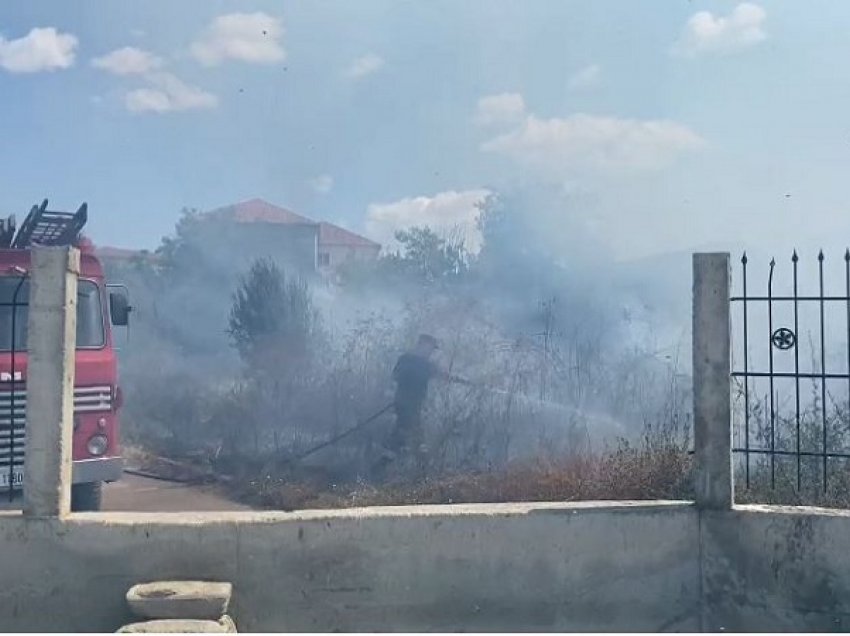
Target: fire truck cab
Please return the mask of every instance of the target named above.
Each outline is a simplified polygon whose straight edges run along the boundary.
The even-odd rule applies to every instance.
[[[34,206],[21,226],[16,230],[14,216],[0,222],[0,499],[11,501],[20,496],[25,482],[27,344],[30,248],[36,245],[52,246],[73,245],[81,250],[77,298],[73,439],[72,511],[100,510],[102,483],[119,480],[123,471],[123,462],[120,454],[118,414],[122,400],[118,380],[116,351],[113,346],[112,326],[127,326],[130,310],[126,292],[121,286],[107,285],[101,264],[93,253],[91,245],[80,233],[87,220],[87,207],[85,203],[74,213],[47,210],[47,199],[39,206]]]

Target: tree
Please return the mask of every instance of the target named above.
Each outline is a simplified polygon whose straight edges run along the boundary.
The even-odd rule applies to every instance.
[[[468,256],[462,239],[442,237],[430,228],[426,227],[414,227],[396,232],[395,236],[402,247],[399,251],[384,258],[383,263],[385,269],[404,275],[411,276],[425,283],[431,283],[456,279],[465,274],[469,269]]]
[[[298,279],[287,280],[284,272],[270,259],[257,259],[252,265],[247,275],[242,276],[234,295],[228,323],[228,333],[234,346],[245,361],[255,362],[270,350],[291,358],[302,356],[307,352],[311,339],[317,330],[318,316],[313,307],[311,295],[305,281]]]
[[[176,272],[185,273],[184,270],[189,270],[198,265],[198,257],[197,248],[192,244],[191,237],[201,220],[201,214],[196,208],[183,208],[175,227],[174,236],[163,237],[161,244],[155,252],[161,259],[163,267],[172,275]]]

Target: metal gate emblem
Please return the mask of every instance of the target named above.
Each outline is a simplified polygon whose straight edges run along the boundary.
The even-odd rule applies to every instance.
[[[792,330],[784,327],[775,330],[771,337],[771,341],[774,347],[780,350],[788,350],[793,348],[796,343],[796,336]]]

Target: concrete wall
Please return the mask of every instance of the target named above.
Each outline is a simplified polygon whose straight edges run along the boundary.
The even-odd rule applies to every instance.
[[[850,511],[741,505],[730,511],[699,511],[691,503],[605,503],[433,506],[294,513],[82,514],[60,519],[27,519],[18,513],[0,513],[0,571],[9,577],[0,590],[0,631],[111,631],[128,619],[122,595],[132,583],[157,578],[206,578],[232,581],[235,585],[234,613],[243,631],[698,631],[847,631],[850,627]]]
[[[704,630],[709,631],[759,632],[764,631],[826,632],[850,630],[850,512],[809,508],[757,506],[740,506],[730,512],[702,512],[701,517],[701,542],[703,558]]]
[[[112,631],[128,620],[123,595],[132,584],[153,579],[200,578],[233,581],[237,593],[233,611],[242,631],[693,631],[697,629],[739,631],[829,631],[850,629],[850,511],[733,506],[728,368],[728,255],[697,255],[694,260],[694,376],[700,386],[695,391],[696,503],[521,504],[407,507],[297,513],[141,514],[66,515],[70,456],[62,448],[62,430],[71,431],[71,409],[66,396],[44,411],[41,429],[29,408],[27,466],[34,468],[26,484],[27,514],[0,513],[0,571],[6,577],[0,589],[0,629],[7,631]],[[30,317],[53,342],[54,355],[42,355],[43,391],[59,393],[68,380],[73,353],[74,295],[55,283],[46,305],[33,304]],[[58,279],[44,267],[33,267],[33,281],[44,286]],[[73,277],[66,251],[53,274]],[[47,265],[51,255],[43,250],[35,261]],[[51,312],[63,312],[63,320],[50,319]]]
[[[64,520],[0,516],[0,571],[10,577],[0,589],[0,627],[5,631],[114,631],[127,617],[122,595],[132,583],[160,577],[227,579],[235,584],[234,614],[242,631],[674,631],[698,629],[699,597],[697,512],[690,504],[611,504],[519,504],[411,507],[299,513],[117,514],[72,515]]]

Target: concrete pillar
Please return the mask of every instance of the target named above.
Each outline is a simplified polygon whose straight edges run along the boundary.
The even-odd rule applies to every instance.
[[[705,509],[730,509],[734,501],[732,451],[731,368],[730,262],[729,253],[698,253],[693,255],[693,394],[696,504]]]
[[[68,247],[37,247],[32,250],[29,304],[26,430],[27,434],[25,462],[24,515],[36,517],[64,516],[70,512],[70,497],[73,424],[73,397],[76,336],[77,284],[80,264],[79,250]]]

